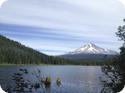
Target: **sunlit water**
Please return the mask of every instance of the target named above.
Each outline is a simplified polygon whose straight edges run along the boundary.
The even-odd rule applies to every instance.
[[[103,90],[103,85],[101,81],[100,80],[100,76],[102,76],[101,67],[99,66],[26,66],[21,67],[17,66],[19,67],[1,67],[0,70],[0,84],[1,84],[3,88],[7,86],[13,86],[14,82],[13,83],[12,77],[13,73],[18,72],[20,68],[25,68],[30,72],[28,73],[32,73],[38,69],[41,71],[41,77],[46,77],[48,76],[52,78],[52,83],[50,88],[45,90],[45,91],[42,89],[36,90],[38,91],[33,93],[45,93],[43,92],[50,93],[101,93],[102,88]],[[25,78],[31,80],[33,82],[38,82],[36,77],[30,74],[29,75],[25,75]],[[62,83],[59,87],[56,83],[56,80],[58,77],[61,78]]]

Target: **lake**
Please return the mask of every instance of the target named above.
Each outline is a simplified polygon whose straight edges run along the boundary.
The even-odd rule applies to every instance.
[[[104,87],[103,83],[100,80],[100,78],[103,74],[100,66],[16,66],[10,66],[6,67],[0,67],[0,83],[3,89],[4,88],[6,91],[6,88],[14,87],[18,86],[15,84],[18,83],[14,81],[15,79],[13,79],[15,74],[16,79],[20,75],[14,73],[22,73],[21,70],[23,69],[27,69],[27,73],[24,73],[22,76],[24,79],[31,83],[35,83],[34,84],[37,82],[40,83],[39,79],[37,77],[41,78],[42,77],[51,77],[51,82],[52,80],[51,86],[47,88],[46,87],[42,85],[40,88],[36,89],[32,89],[32,92],[35,93],[104,93],[100,91],[102,91]],[[59,85],[58,86],[56,82],[57,78],[60,78],[61,80],[61,84]],[[11,93],[23,93],[21,92],[14,92],[14,91]],[[22,90],[24,90],[29,91],[26,88]],[[25,93],[30,93],[28,92],[22,92]],[[9,89],[9,90],[13,91],[10,89]]]

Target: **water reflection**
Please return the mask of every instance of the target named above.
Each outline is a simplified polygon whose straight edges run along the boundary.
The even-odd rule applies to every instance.
[[[30,72],[26,69],[21,68],[17,73],[13,73],[12,78],[13,82],[14,80],[14,85],[12,86],[6,85],[4,86],[4,90],[9,93],[32,93],[36,92],[36,93],[38,92],[39,93],[39,91],[42,91],[42,93],[51,93],[51,84],[52,80],[51,82],[51,77],[42,77],[42,74],[40,70],[38,69],[39,70],[32,72],[34,73],[28,73]],[[30,76],[29,74],[31,74],[35,77],[36,77],[37,82],[31,82],[33,81],[25,78],[27,76],[25,75]],[[56,83],[59,88],[61,85],[61,79],[59,78],[58,77]]]
[[[102,82],[100,82],[102,74],[101,69],[100,67],[92,66],[48,66],[50,67],[47,66],[43,67],[21,67],[15,70],[15,68],[8,68],[0,69],[1,73],[1,77],[0,78],[3,77],[3,80],[0,80],[1,85],[2,83],[2,88],[10,93],[109,93],[104,91],[106,91],[106,86],[108,85],[103,86]],[[3,83],[2,81],[4,80],[5,82]],[[100,76],[100,80],[99,78]]]

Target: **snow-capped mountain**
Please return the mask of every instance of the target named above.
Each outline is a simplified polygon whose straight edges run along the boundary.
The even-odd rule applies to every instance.
[[[100,61],[104,60],[103,61],[108,59],[112,59],[115,55],[118,55],[118,53],[112,50],[106,49],[104,49],[95,45],[95,44],[90,43],[90,44],[83,45],[83,46],[79,48],[72,52],[70,52],[66,54],[59,56],[66,59],[74,60],[78,60],[76,61],[81,60],[85,60],[83,61],[88,60],[90,60],[95,61],[93,60],[98,61],[102,60]]]
[[[69,53],[70,54],[82,54],[80,53],[85,54],[106,54],[109,55],[116,54],[118,53],[112,50],[107,49],[103,49],[103,48],[96,46],[95,44],[89,43],[91,44],[87,44],[79,48],[74,51]]]

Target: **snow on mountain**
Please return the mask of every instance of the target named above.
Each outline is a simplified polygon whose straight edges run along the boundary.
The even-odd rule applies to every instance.
[[[74,51],[69,53],[70,54],[106,54],[109,55],[107,54],[112,55],[118,54],[118,53],[112,50],[106,49],[104,49],[95,45],[96,44],[89,43],[91,44],[87,44],[79,48]]]

